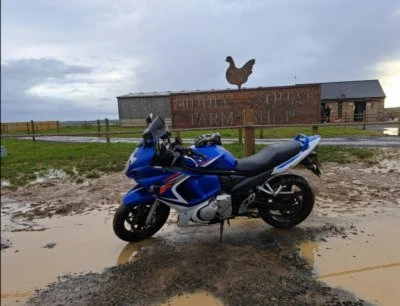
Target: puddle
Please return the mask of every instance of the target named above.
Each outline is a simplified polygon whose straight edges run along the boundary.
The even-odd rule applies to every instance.
[[[37,177],[35,181],[31,182],[31,184],[42,183],[50,180],[53,179],[65,178],[67,175],[65,171],[57,169],[50,169],[45,172],[36,172],[34,173],[36,176]]]
[[[396,136],[398,135],[398,128],[385,128],[383,132],[383,134],[387,135],[391,135]]]
[[[194,306],[205,306],[203,305],[212,306],[221,306],[224,304],[210,294],[206,292],[196,292],[198,293],[182,295],[174,297],[163,304],[160,305],[163,306],[187,306],[185,305]]]
[[[2,237],[9,239],[13,246],[1,251],[1,305],[10,305],[23,304],[37,289],[44,288],[48,283],[56,281],[58,276],[66,274],[94,272],[101,272],[104,268],[128,262],[137,256],[137,251],[153,242],[153,238],[138,244],[126,244],[115,236],[112,230],[112,222],[113,211],[99,211],[83,214],[64,217],[54,217],[50,219],[41,219],[36,221],[35,226],[47,229],[43,231],[22,231],[12,232],[5,230],[2,223]]]
[[[381,305],[397,305],[400,300],[400,244],[397,239],[400,235],[399,218],[394,218],[390,219],[386,219],[360,223],[356,226],[358,235],[349,235],[347,239],[337,237],[333,238],[328,238],[326,242],[305,242],[299,245],[300,255],[308,261],[313,270],[315,277],[331,286],[340,287],[353,292],[361,298],[367,301]]]
[[[1,180],[1,187],[11,187],[11,184],[9,180]]]

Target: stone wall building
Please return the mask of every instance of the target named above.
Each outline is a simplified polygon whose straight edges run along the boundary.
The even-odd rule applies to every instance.
[[[365,80],[363,81],[331,82],[327,83],[321,83],[321,106],[325,107],[329,105],[331,109],[331,122],[340,121],[344,122],[363,121],[365,115],[365,121],[382,121],[384,114],[384,101],[386,97],[378,80]]]

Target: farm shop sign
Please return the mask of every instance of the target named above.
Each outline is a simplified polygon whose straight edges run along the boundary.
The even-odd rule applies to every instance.
[[[266,125],[273,124],[301,124],[314,123],[318,122],[320,114],[320,85],[301,85],[300,86],[248,89],[237,91],[222,91],[208,92],[182,93],[171,95],[172,122],[173,128],[210,127],[244,125],[244,109],[254,109],[254,124]]]

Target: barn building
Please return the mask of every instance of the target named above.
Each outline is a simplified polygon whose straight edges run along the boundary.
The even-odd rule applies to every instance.
[[[359,121],[363,121],[363,113],[366,113],[365,120],[368,121],[381,121],[384,113],[383,109],[384,107],[385,94],[380,84],[379,80],[364,80],[362,81],[332,82],[326,83],[321,83],[321,106],[325,108],[328,104],[331,109],[331,117],[332,121],[345,121],[343,122]]]
[[[358,81],[330,82],[320,84],[321,97],[320,98],[321,108],[325,108],[329,106],[331,110],[330,115],[330,121],[335,122],[345,122],[362,121],[365,113],[365,121],[378,121],[383,120],[385,95],[379,80],[362,80]],[[170,98],[170,94],[179,92],[153,92],[149,93],[131,93],[117,97],[120,124],[126,126],[142,126],[144,122],[144,118],[151,112],[157,115],[161,115],[166,119],[166,123],[170,124],[171,117]],[[181,91],[187,93],[194,93],[191,91]],[[198,93],[202,91],[194,91]]]

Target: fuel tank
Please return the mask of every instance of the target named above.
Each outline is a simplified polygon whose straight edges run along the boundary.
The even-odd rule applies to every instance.
[[[236,166],[237,162],[236,158],[228,151],[221,146],[217,145],[211,145],[213,144],[202,147],[195,147],[193,144],[190,148],[194,151],[201,154],[206,156],[206,158],[202,159],[195,157],[191,158],[197,163],[195,164],[189,159],[185,159],[185,164],[192,167],[194,166],[198,168],[202,168],[212,170],[234,170]]]

